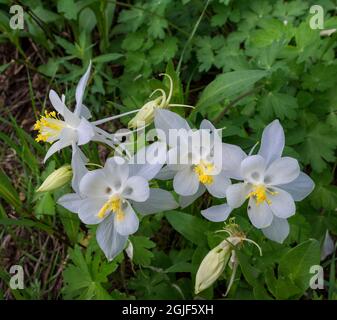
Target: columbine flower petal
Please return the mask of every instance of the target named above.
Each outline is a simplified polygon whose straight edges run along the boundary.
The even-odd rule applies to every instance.
[[[144,202],[132,202],[132,205],[136,210],[139,214],[145,215],[157,213],[175,209],[179,206],[170,192],[157,188],[151,188],[149,198]]]
[[[250,220],[255,227],[259,229],[268,227],[272,222],[273,218],[273,213],[268,204],[265,202],[258,204],[256,202],[253,198],[250,198],[248,205],[248,215]]]
[[[224,159],[223,164],[223,169],[227,175],[229,177],[237,180],[241,180],[242,178],[239,164],[247,157],[247,154],[239,147],[235,145],[230,144],[222,143],[222,158]]]
[[[236,183],[238,184],[231,185],[227,188],[226,192],[226,196],[228,204],[233,208],[237,208],[241,206],[246,200],[248,195],[251,191],[251,187],[245,183]]]
[[[268,196],[269,201],[270,199],[269,205],[275,216],[285,219],[295,214],[296,210],[295,204],[293,199],[289,193],[279,188],[273,187],[272,194],[271,192]]]
[[[285,138],[283,128],[278,120],[275,120],[267,126],[264,130],[262,135],[261,146],[258,153],[260,155],[265,159],[267,166],[274,161],[281,157],[284,148],[285,142]]]
[[[257,155],[252,155],[254,156],[249,156],[242,161],[241,164],[241,174],[244,179],[249,182],[253,184],[260,184],[264,182],[264,175],[266,167],[265,159],[261,157],[263,156]]]
[[[227,188],[231,183],[230,179],[227,176],[222,170],[219,174],[213,176],[213,182],[209,184],[206,184],[206,187],[209,193],[213,196],[217,198],[224,198],[226,195],[226,190]]]
[[[67,194],[58,199],[57,203],[65,208],[70,211],[76,213],[78,213],[80,208],[82,204],[83,199],[81,198],[79,194],[75,193],[71,193],[73,194]]]
[[[233,209],[227,204],[221,204],[223,205],[219,205],[213,206],[205,210],[202,210],[201,213],[205,218],[213,222],[221,222],[226,220]]]
[[[75,109],[74,114],[79,117],[81,115],[82,107],[83,96],[84,94],[86,85],[90,75],[91,65],[91,60],[85,73],[81,78],[77,86],[75,95],[76,101],[76,105]]]
[[[138,230],[139,224],[139,220],[136,214],[130,204],[126,201],[125,201],[123,205],[123,214],[119,216],[120,215],[116,215],[115,224],[117,232],[121,235],[126,236],[127,236],[134,233]]]
[[[198,190],[199,185],[199,181],[198,177],[193,170],[193,166],[188,166],[188,167],[178,172],[177,173],[174,178],[173,183],[174,190],[179,194],[183,196],[189,196],[195,194]]]
[[[145,202],[148,198],[150,193],[148,181],[144,178],[140,176],[131,176],[126,182],[123,188],[122,196],[126,199],[130,199],[134,201],[141,202]]]
[[[286,184],[296,179],[300,172],[300,168],[297,160],[293,158],[287,157],[282,157],[272,162],[268,168],[265,173],[264,180],[265,185],[277,185]]]
[[[89,172],[84,176],[80,182],[80,192],[81,194],[90,198],[95,198],[93,197],[101,198],[105,199],[108,198],[110,192],[112,191],[110,185],[107,180],[107,178],[103,170],[101,169],[97,169],[99,170],[94,170]]]
[[[104,218],[105,217],[99,217],[97,213],[99,212],[104,205],[106,199],[102,198],[85,198],[87,199],[83,199],[80,207],[78,212],[80,220],[84,223],[89,225],[93,224],[97,224],[101,222]]]
[[[164,110],[158,109],[155,112],[155,120],[154,120],[156,128],[162,130],[165,134],[167,140],[169,137],[169,133],[170,129],[184,129],[188,131],[191,130],[186,120],[181,117],[177,114],[168,110]]]
[[[267,238],[271,240],[279,243],[282,244],[287,237],[289,233],[289,229],[290,230],[288,221],[286,219],[282,219],[275,216],[274,215],[271,225],[266,228],[263,228],[262,231]]]
[[[281,188],[286,191],[292,196],[295,201],[300,201],[307,197],[313,190],[315,186],[314,182],[313,181],[309,176],[302,172],[300,172],[299,176],[293,181],[287,184],[280,185],[280,189]]]
[[[127,180],[130,175],[130,173],[129,175],[130,170],[129,166],[125,159],[124,159],[120,157],[114,157],[107,159],[107,160],[103,169],[104,173],[105,173],[106,179],[109,183],[114,189],[119,190],[123,187]]]
[[[99,245],[102,250],[109,261],[113,260],[117,255],[123,251],[127,242],[128,237],[120,235],[116,230],[115,225],[115,215],[111,215],[105,219],[98,227],[96,233],[96,238]]]
[[[206,187],[202,184],[199,184],[199,186],[198,191],[194,194],[190,196],[180,196],[179,199],[179,204],[181,208],[185,208],[191,204],[198,198],[206,191]]]

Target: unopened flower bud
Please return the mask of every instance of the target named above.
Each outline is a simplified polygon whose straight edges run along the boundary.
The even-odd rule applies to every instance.
[[[232,273],[225,296],[229,291],[233,282],[238,264],[237,258],[235,254],[235,247],[245,241],[253,244],[257,246],[261,256],[262,254],[260,247],[252,240],[246,238],[245,234],[241,232],[236,224],[230,223],[224,230],[219,231],[229,233],[229,236],[207,254],[200,265],[196,275],[195,288],[195,294],[197,294],[211,286],[221,275],[224,271],[228,264],[232,271]]]
[[[37,192],[45,192],[52,191],[61,187],[68,183],[72,178],[73,172],[72,174],[72,169],[70,165],[65,165],[51,173],[37,190]]]
[[[150,101],[145,104],[138,112],[135,117],[130,120],[128,124],[128,128],[130,129],[134,129],[142,127],[149,124],[153,121],[154,117],[154,113],[156,108],[159,108],[160,104],[159,103],[162,98],[163,97],[159,97],[159,98]]]
[[[205,257],[201,263],[198,270],[196,275],[195,288],[195,295],[211,286],[220,276],[223,272],[226,266],[231,255],[232,248],[230,244],[226,241],[224,241],[210,251]]]

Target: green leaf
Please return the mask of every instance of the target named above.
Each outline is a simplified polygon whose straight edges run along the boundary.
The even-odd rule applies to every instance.
[[[177,38],[173,37],[167,37],[163,42],[159,42],[151,49],[150,53],[153,64],[158,64],[164,61],[167,62],[173,58],[174,58],[178,48],[177,45]]]
[[[69,239],[72,243],[77,243],[79,233],[80,221],[77,215],[67,210],[60,206],[57,206],[60,218],[61,221],[64,229]]]
[[[117,261],[107,262],[106,260],[102,260],[102,256],[95,252],[87,251],[87,255],[85,257],[79,247],[75,245],[75,248],[69,250],[69,256],[73,263],[67,266],[63,273],[65,285],[63,290],[65,299],[88,299],[86,300],[95,299],[100,300],[111,299],[110,295],[103,286],[108,280],[108,275],[115,271],[118,266]]]
[[[95,57],[92,61],[95,63],[105,63],[116,60],[122,57],[123,57],[123,55],[118,53],[108,53],[110,54],[105,54]]]
[[[330,162],[334,162],[336,158],[335,151],[337,147],[336,130],[331,128],[330,126],[323,123],[318,122],[317,124],[313,125],[307,133],[305,137],[304,143],[300,147],[300,153],[302,157],[302,161],[306,164],[311,164],[314,170],[318,172],[322,172],[327,166],[325,161]]]
[[[35,208],[35,214],[38,215],[53,215],[55,214],[55,210],[56,204],[53,198],[49,192],[47,192],[43,194],[42,195],[37,201]]]
[[[21,202],[18,194],[14,187],[12,186],[11,182],[5,173],[1,168],[0,171],[0,198],[4,199],[7,203],[17,209],[21,208]]]
[[[293,119],[296,118],[296,110],[298,107],[296,98],[287,94],[275,92],[270,92],[262,98],[261,103],[261,107],[260,112],[262,117],[269,119],[275,118],[279,118],[281,121],[285,118]]]
[[[199,246],[207,246],[207,240],[206,233],[208,230],[208,222],[207,222],[189,214],[177,211],[173,211],[165,214],[165,216],[174,229],[184,236],[188,240]]]
[[[133,260],[135,264],[145,266],[149,266],[154,255],[153,254],[149,249],[153,248],[155,247],[155,243],[150,240],[146,237],[142,236],[131,236],[130,240],[133,246]]]
[[[234,97],[238,94],[246,91],[252,87],[256,82],[264,77],[268,74],[266,71],[256,70],[246,70],[242,71],[235,71],[226,73],[219,76],[209,84],[207,86],[202,93],[197,104],[196,110],[203,109],[222,101],[225,99],[230,99]]]
[[[70,20],[76,20],[78,11],[78,8],[74,0],[58,0],[57,3],[57,9],[59,13],[63,13],[64,17]]]
[[[314,265],[319,265],[320,261],[320,245],[318,241],[313,239],[310,239],[289,250],[281,259],[279,265],[279,278],[287,277],[297,286],[302,289],[303,293],[309,286],[309,282],[312,275],[310,272],[310,268]]]

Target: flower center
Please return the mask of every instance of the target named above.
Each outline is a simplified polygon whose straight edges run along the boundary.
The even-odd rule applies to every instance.
[[[38,142],[42,141],[45,142],[49,142],[51,143],[56,140],[59,135],[64,128],[66,127],[66,123],[58,118],[55,111],[49,113],[46,111],[44,116],[41,116],[40,120],[37,121],[34,126],[34,130],[38,130],[38,134],[35,140]]]
[[[203,183],[204,184],[212,184],[214,180],[214,179],[213,175],[211,175],[214,169],[214,165],[211,163],[205,162],[203,161],[194,167],[194,171],[198,176],[199,181]]]
[[[255,185],[252,191],[248,194],[247,198],[253,197],[256,203],[257,206],[265,201],[265,202],[270,205],[272,201],[267,198],[267,194],[274,195],[275,195],[278,193],[267,189],[265,185]]]
[[[120,196],[114,195],[104,204],[97,215],[97,217],[102,219],[103,218],[111,211],[115,213],[118,221],[123,220],[124,218],[124,212],[122,207],[123,203],[121,198],[119,197]]]

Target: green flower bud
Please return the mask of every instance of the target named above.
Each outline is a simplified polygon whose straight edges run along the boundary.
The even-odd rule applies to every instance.
[[[71,166],[69,165],[65,165],[51,173],[37,190],[37,192],[45,192],[52,191],[61,187],[68,183],[72,178],[73,175]]]

